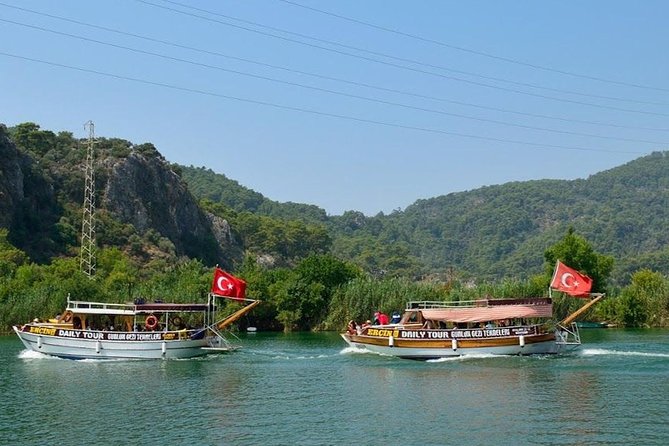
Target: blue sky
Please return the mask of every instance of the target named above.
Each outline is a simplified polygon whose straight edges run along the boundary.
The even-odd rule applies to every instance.
[[[83,122],[94,120],[97,135],[153,143],[169,161],[186,165],[207,166],[274,200],[316,204],[334,216],[353,209],[369,215],[403,209],[417,200],[512,181],[583,178],[669,146],[669,58],[665,57],[669,42],[668,1],[444,1],[344,0],[333,2],[310,0],[225,0],[221,1],[109,0],[90,1],[0,0],[0,121],[10,126],[30,120],[46,129],[84,135]]]

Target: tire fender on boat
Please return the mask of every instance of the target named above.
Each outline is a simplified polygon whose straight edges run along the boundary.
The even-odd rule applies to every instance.
[[[146,329],[151,330],[155,329],[158,325],[158,321],[157,317],[153,315],[148,315],[145,321],[145,325]]]

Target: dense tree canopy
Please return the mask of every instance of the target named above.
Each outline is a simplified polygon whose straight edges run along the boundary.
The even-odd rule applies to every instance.
[[[593,279],[593,285],[592,292],[605,293],[606,289],[607,280],[613,268],[614,258],[595,253],[591,245],[582,237],[576,234],[573,228],[570,227],[565,237],[560,241],[551,247],[547,249],[544,255],[546,262],[546,269],[552,271],[558,260],[572,268],[578,270]]]

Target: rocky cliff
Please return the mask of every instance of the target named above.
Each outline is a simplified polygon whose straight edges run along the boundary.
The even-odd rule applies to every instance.
[[[138,232],[143,233],[152,229],[173,242],[178,253],[192,257],[197,257],[208,263],[220,263],[227,266],[242,255],[234,239],[230,227],[225,220],[219,219],[202,211],[182,180],[170,167],[168,163],[156,151],[152,156],[134,151],[126,157],[116,160],[110,168],[102,202],[103,207],[121,222],[132,224]]]
[[[38,164],[30,157],[20,152],[9,138],[6,127],[0,123],[0,227],[9,229],[9,238],[15,245],[29,254],[33,260],[44,261],[56,252],[58,242],[57,237],[53,237],[53,227],[57,222],[61,213],[61,209],[55,197],[54,190],[45,173]]]
[[[174,246],[174,254],[199,259],[208,264],[218,263],[227,268],[242,257],[243,251],[233,234],[227,221],[204,212],[190,193],[185,183],[156,149],[150,144],[135,146],[126,141],[100,139],[96,149],[96,180],[98,209],[110,216],[113,224],[121,224],[139,237],[151,232],[169,240]],[[0,226],[10,230],[9,238],[15,246],[26,251],[34,261],[45,262],[54,255],[73,251],[78,243],[78,230],[83,192],[83,150],[79,141],[73,139],[64,143],[59,133],[59,147],[42,147],[39,152],[30,148],[15,145],[7,129],[0,124]],[[99,233],[104,233],[106,228],[100,226],[111,221],[103,219],[97,222]],[[31,138],[24,138],[21,145],[30,146]],[[40,131],[35,125],[30,132],[53,133]],[[67,231],[74,234],[66,240]],[[108,238],[104,243],[115,244]]]

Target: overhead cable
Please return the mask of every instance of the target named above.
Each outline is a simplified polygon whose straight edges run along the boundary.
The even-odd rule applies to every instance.
[[[422,107],[415,106],[379,99],[318,87],[273,78],[195,61],[112,43],[42,27],[0,18],[0,21],[54,34],[124,50],[182,63],[244,76],[301,88],[385,105],[389,105],[413,110],[471,120],[532,130],[576,136],[598,138],[602,139],[663,145],[669,145],[667,142],[662,142],[618,137],[539,127],[455,113]]]
[[[413,92],[364,83],[311,72],[304,71],[250,59],[181,44],[144,35],[129,32],[46,13],[0,2],[0,6],[3,6],[79,25],[140,39],[214,56],[230,59],[273,69],[326,80],[397,94],[419,98],[486,110],[544,119],[598,126],[625,129],[664,132],[669,132],[669,128],[659,128],[632,126],[620,124],[576,119],[514,110],[455,100],[420,94]]]
[[[637,154],[642,154],[647,152],[619,150],[574,146],[568,146],[538,143],[477,135],[455,132],[438,129],[406,125],[320,111],[246,98],[227,95],[209,91],[181,86],[111,73],[24,56],[0,51],[0,55],[16,59],[33,62],[106,77],[165,88],[180,91],[264,106],[284,110],[288,110],[308,114],[388,127],[472,139],[535,147],[541,149],[555,149],[594,152]]]
[[[421,41],[434,44],[456,50],[485,57],[531,68],[595,81],[629,87],[666,92],[669,92],[669,89],[653,86],[610,79],[602,77],[595,76],[549,67],[512,58],[501,56],[482,51],[455,45],[413,34],[375,24],[369,22],[338,14],[305,5],[289,0],[277,0],[285,3],[302,8],[358,24]],[[178,4],[177,2],[166,0],[162,0],[169,3]]]
[[[439,77],[455,81],[503,91],[562,102],[585,105],[614,110],[641,113],[651,113],[638,110],[627,109],[550,96],[471,80],[390,62],[306,42],[223,21],[158,4],[145,0],[134,0],[140,3],[181,14],[266,36],[346,56],[405,70]],[[183,7],[238,21],[262,28],[270,29],[287,34],[351,49],[357,51],[419,65],[456,72],[456,70],[427,64],[417,61],[413,61],[381,53],[374,52],[296,33],[244,20],[218,13],[166,0],[161,0],[169,3],[176,4]],[[549,89],[545,87],[494,78],[470,73],[465,74],[515,84],[520,84],[534,88]],[[669,105],[665,103],[658,103],[619,98],[607,97],[605,99],[641,103],[648,105]],[[562,90],[556,90],[564,93],[575,94],[585,96],[595,96],[583,93],[569,92]],[[466,73],[459,70],[460,74]]]

